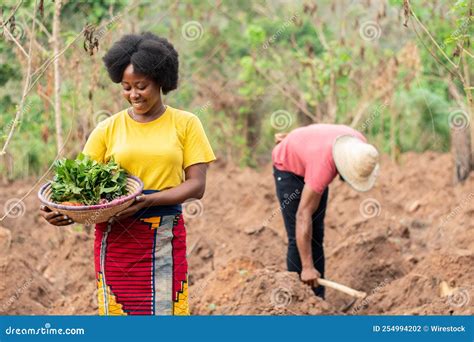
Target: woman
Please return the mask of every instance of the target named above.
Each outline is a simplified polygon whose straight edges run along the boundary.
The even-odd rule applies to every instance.
[[[124,97],[132,106],[99,123],[87,140],[83,153],[100,162],[106,162],[112,157],[131,174],[140,178],[144,183],[144,193],[137,198],[134,204],[106,223],[97,224],[95,231],[95,267],[98,289],[99,315],[189,315],[187,286],[186,234],[180,204],[189,199],[202,197],[205,190],[207,166],[215,157],[199,119],[193,114],[164,105],[161,96],[177,88],[178,78],[178,54],[169,42],[150,33],[138,35],[126,35],[113,45],[103,59],[111,80],[122,85]],[[42,207],[42,215],[49,223],[59,226],[71,224],[72,220]]]

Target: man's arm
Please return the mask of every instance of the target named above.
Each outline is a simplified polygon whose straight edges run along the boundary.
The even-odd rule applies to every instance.
[[[296,240],[299,253],[302,264],[301,280],[306,283],[314,287],[317,286],[317,281],[320,276],[319,272],[314,268],[312,253],[312,215],[317,209],[319,205],[322,195],[317,193],[306,185],[303,188],[301,199],[298,208],[296,216]]]

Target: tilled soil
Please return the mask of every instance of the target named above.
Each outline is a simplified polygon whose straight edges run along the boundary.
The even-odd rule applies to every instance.
[[[241,169],[217,163],[210,168],[205,199],[185,205],[188,237],[190,300],[192,314],[246,315],[391,314],[473,314],[474,246],[474,173],[463,184],[453,185],[451,155],[428,152],[423,154],[407,153],[397,165],[384,156],[380,177],[375,188],[367,193],[358,193],[337,179],[331,184],[325,228],[326,278],[368,293],[367,299],[355,301],[345,294],[328,288],[325,301],[315,297],[311,289],[299,281],[297,274],[286,272],[286,235],[276,198],[270,164],[260,170]],[[7,207],[12,199],[25,197],[21,209],[13,212],[0,223],[0,314],[97,314],[93,258],[93,233],[80,226],[61,228],[51,226],[39,219],[36,180],[3,184],[0,196],[0,208]]]

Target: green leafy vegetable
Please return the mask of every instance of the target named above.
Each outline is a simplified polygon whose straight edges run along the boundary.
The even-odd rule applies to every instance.
[[[55,175],[52,184],[52,200],[59,203],[64,202],[79,202],[85,205],[93,205],[110,201],[126,194],[127,173],[112,159],[106,164],[99,163],[80,153],[76,160],[64,159],[56,161],[54,165],[55,171]]]

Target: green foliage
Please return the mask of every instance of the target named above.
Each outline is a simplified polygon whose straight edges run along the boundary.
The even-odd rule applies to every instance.
[[[402,152],[413,150],[420,152],[431,149],[435,149],[446,151],[449,138],[449,128],[447,116],[449,112],[449,103],[441,96],[425,88],[415,88],[407,92],[401,92],[396,99],[396,104],[401,107],[397,110],[403,115],[398,121],[403,122],[403,126],[399,126],[399,145]],[[443,143],[440,145],[437,144],[439,138]]]
[[[117,13],[124,9],[127,4],[130,2],[126,0],[91,0],[87,1],[66,1],[61,12],[61,16],[62,20],[71,20],[71,18],[75,19],[76,25],[80,23],[83,27],[87,23],[97,25],[102,21],[106,21],[110,19],[112,13]]]
[[[64,159],[56,161],[54,165],[55,176],[52,182],[52,200],[59,203],[64,202],[78,202],[87,205],[93,205],[101,203],[101,200],[111,201],[121,196],[126,194],[127,173],[112,159],[106,164],[101,164],[80,153],[76,160]]]
[[[1,65],[0,66],[0,86],[4,86],[10,79],[15,80],[19,79],[20,78],[20,74],[18,69],[9,64],[3,64]]]
[[[383,151],[390,152],[393,138],[400,151],[449,150],[450,133],[447,116],[457,105],[447,90],[448,71],[440,66],[425,46],[418,39],[411,28],[405,28],[398,15],[403,7],[403,0],[390,0],[384,10],[386,18],[373,11],[378,2],[346,1],[347,6],[328,0],[320,0],[314,14],[306,8],[312,2],[300,1],[289,2],[236,0],[229,1],[139,2],[131,11],[127,0],[64,1],[61,17],[61,47],[67,45],[88,22],[102,27],[118,14],[122,17],[100,37],[100,51],[91,57],[84,53],[81,40],[61,57],[62,73],[61,94],[66,155],[74,155],[82,149],[85,138],[92,128],[94,111],[104,110],[114,113],[127,105],[120,97],[120,87],[111,83],[101,63],[101,57],[113,41],[123,34],[147,30],[168,38],[175,46],[180,55],[180,87],[165,97],[165,102],[175,107],[196,112],[202,121],[211,142],[219,158],[232,159],[236,164],[256,166],[269,161],[274,133],[282,131],[274,128],[270,119],[272,113],[282,110],[292,114],[292,122],[283,132],[310,122],[302,107],[311,113],[317,122],[327,122],[330,105],[337,109],[330,120],[349,125],[362,101],[369,103],[359,122],[370,122],[361,129]],[[54,114],[51,103],[52,74],[45,74],[38,84],[49,99],[34,89],[28,97],[26,107],[9,150],[15,161],[12,178],[44,173],[56,157]],[[432,1],[410,2],[413,9],[446,54],[457,63],[456,48],[461,43],[471,51],[472,17],[469,12],[470,0]],[[15,113],[21,92],[26,63],[11,41],[0,39],[0,143],[4,142]],[[416,56],[421,66],[414,77],[412,68],[399,61],[399,54],[406,44],[415,42],[417,46]],[[49,37],[43,30],[37,29],[37,40],[45,49],[35,46],[35,68],[51,54]],[[375,21],[381,25],[381,38],[372,41],[362,40],[358,29],[364,21]],[[203,30],[200,38],[192,41],[184,39],[182,31],[184,25],[192,21],[200,22]],[[17,23],[30,26],[34,1],[25,1],[17,13]],[[391,59],[400,63],[392,77],[373,84]],[[53,2],[45,2],[44,16],[40,21],[50,33],[52,28]],[[375,96],[378,89],[393,83],[388,106],[373,114],[386,100]],[[367,89],[373,89],[374,98],[362,96]],[[19,41],[26,47],[28,29]],[[4,8],[4,15],[13,9],[13,5]],[[4,164],[0,163],[1,172],[5,170]],[[461,94],[463,87],[456,83]],[[91,83],[97,75],[97,84]],[[205,110],[198,106],[205,103]]]
[[[262,45],[266,38],[266,34],[263,28],[259,26],[255,25],[249,25],[246,32],[246,35],[251,47],[257,47]]]

